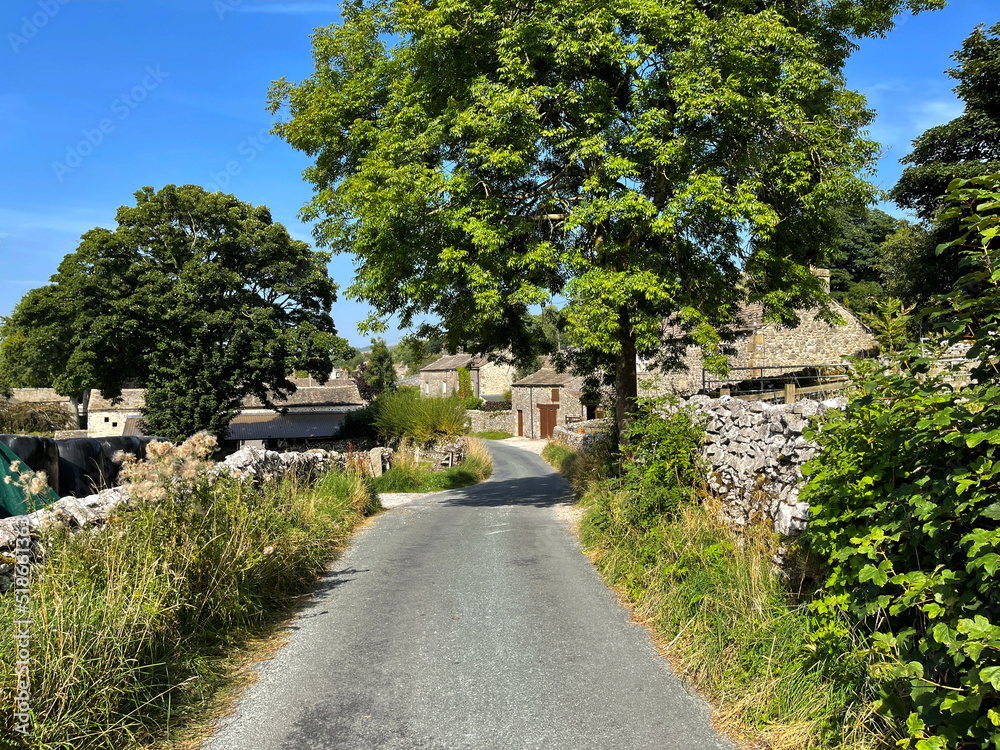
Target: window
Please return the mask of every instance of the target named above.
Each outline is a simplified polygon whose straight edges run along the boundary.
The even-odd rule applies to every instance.
[[[117,427],[118,425],[118,423],[117,422],[113,422],[112,425],[112,427]]]
[[[551,403],[559,403],[559,389],[554,387],[551,391]]]
[[[447,392],[447,382],[443,380],[441,384],[442,388],[442,394],[446,394]]]
[[[104,422],[107,423],[110,421],[110,418],[106,416],[105,418],[104,416]]]

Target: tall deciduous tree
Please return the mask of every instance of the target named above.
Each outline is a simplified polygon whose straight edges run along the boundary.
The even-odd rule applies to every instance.
[[[947,123],[929,129],[914,140],[912,152],[901,160],[907,166],[890,195],[900,207],[913,211],[926,224],[929,232],[905,231],[896,238],[892,247],[896,274],[904,280],[902,298],[921,305],[930,303],[936,295],[948,292],[960,274],[958,253],[955,249],[938,255],[936,247],[951,240],[961,230],[957,218],[943,219],[940,214],[945,205],[945,196],[950,182],[956,178],[967,179],[1000,172],[1000,23],[988,29],[978,26],[953,56],[958,65],[946,72],[957,81],[955,92],[966,105],[963,114]]]
[[[673,316],[705,347],[709,363],[719,365],[718,333],[743,299],[762,301],[772,318],[791,322],[793,306],[821,303],[825,297],[807,267],[834,229],[825,209],[837,202],[864,204],[872,192],[857,174],[872,162],[877,146],[858,135],[870,118],[863,97],[844,88],[841,71],[855,35],[885,34],[899,11],[941,6],[941,0],[836,0],[822,3],[670,0],[567,0],[357,1],[345,3],[343,24],[319,30],[314,37],[315,74],[298,84],[279,79],[269,93],[272,113],[287,107],[291,118],[275,126],[277,134],[316,159],[305,175],[316,191],[303,216],[317,221],[316,238],[335,251],[353,251],[360,265],[350,293],[375,305],[368,328],[379,331],[394,313],[406,327],[419,315],[435,314],[452,339],[473,338],[485,350],[509,347],[522,359],[534,353],[525,310],[558,294],[566,297],[567,333],[583,363],[600,365],[614,377],[619,425],[636,404],[636,354],[648,358],[663,348],[663,320]]]
[[[167,186],[157,192],[148,187],[136,193],[136,206],[118,209],[116,230],[97,228],[85,233],[77,250],[64,258],[50,285],[31,292],[22,300],[4,328],[4,361],[9,361],[20,336],[31,342],[51,333],[53,345],[39,349],[32,366],[47,373],[57,391],[68,395],[94,387],[113,399],[130,383],[147,386],[145,420],[150,431],[178,440],[204,428],[221,437],[244,397],[254,395],[266,404],[295,390],[287,375],[297,368],[324,380],[331,372],[331,354],[342,348],[329,313],[337,287],[327,274],[328,253],[313,251],[307,243],[292,239],[283,225],[273,222],[268,208],[241,202],[231,195],[207,192],[198,186]]]

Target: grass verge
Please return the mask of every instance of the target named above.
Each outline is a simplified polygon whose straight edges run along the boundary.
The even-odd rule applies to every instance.
[[[500,431],[485,431],[481,432],[472,433],[473,437],[486,440],[504,440],[512,437],[511,433]]]
[[[578,488],[584,513],[580,527],[582,540],[597,569],[633,610],[634,618],[651,628],[664,656],[715,705],[718,725],[737,736],[748,734],[774,750],[798,748],[838,748],[864,750],[891,745],[895,733],[868,708],[876,697],[860,639],[852,646],[849,638],[840,654],[820,654],[811,648],[816,622],[787,581],[776,574],[772,560],[777,540],[760,528],[737,535],[721,518],[718,503],[701,492],[702,502],[682,504],[676,512],[636,522],[636,507],[643,502],[612,477],[607,464],[551,443],[543,455]]]
[[[43,750],[71,748],[140,748],[167,742],[198,717],[208,699],[230,679],[230,667],[245,642],[262,635],[286,614],[295,598],[306,591],[361,521],[380,507],[371,480],[354,475],[328,475],[310,490],[285,481],[256,488],[247,482],[225,480],[210,484],[202,466],[188,457],[167,466],[160,479],[147,475],[134,494],[155,499],[136,501],[134,509],[118,513],[101,528],[73,533],[63,530],[46,535],[46,554],[30,587],[31,733],[22,746]],[[14,620],[22,618],[10,593],[0,598],[0,649],[4,662],[15,652]],[[0,672],[0,705],[10,706],[17,687],[11,669]],[[10,711],[0,714],[0,737],[15,738]]]
[[[458,488],[475,484],[485,480],[491,476],[493,467],[489,454],[482,442],[472,438],[466,438],[465,459],[461,464],[442,471],[432,471],[428,468],[419,466],[413,460],[402,457],[388,470],[374,480],[374,485],[378,493],[433,492]]]

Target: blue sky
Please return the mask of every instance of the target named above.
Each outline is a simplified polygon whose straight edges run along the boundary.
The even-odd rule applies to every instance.
[[[338,21],[338,4],[316,0],[6,0],[0,8],[0,151],[6,174],[0,185],[0,315],[7,315],[26,290],[46,283],[64,255],[74,250],[81,233],[96,226],[115,227],[114,214],[141,186],[192,183],[229,192],[253,204],[266,204],[295,237],[311,241],[310,229],[297,220],[298,209],[310,198],[310,187],[300,179],[309,159],[267,133],[272,121],[265,108],[267,86],[281,75],[297,81],[311,74],[310,34],[313,28]],[[947,121],[962,111],[944,70],[952,65],[950,57],[976,24],[1000,21],[998,0],[954,0],[948,10],[903,18],[886,40],[866,40],[847,66],[848,85],[866,94],[879,115],[870,133],[886,147],[875,181],[887,190],[895,183],[911,139],[930,126]],[[368,342],[356,329],[369,310],[341,294],[332,312],[340,333],[358,346]],[[353,276],[352,258],[340,255],[331,262],[331,275],[345,290]]]

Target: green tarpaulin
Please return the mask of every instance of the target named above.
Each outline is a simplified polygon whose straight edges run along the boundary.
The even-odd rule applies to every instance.
[[[0,480],[0,518],[26,514],[45,506],[59,499],[58,494],[46,485],[43,492],[29,497],[20,478],[24,474],[28,475],[28,483],[35,476],[35,472],[31,471],[24,462],[2,443],[0,443],[0,474],[4,479]],[[12,471],[10,465],[17,461],[18,471]],[[6,477],[10,477],[10,484],[5,481]]]

